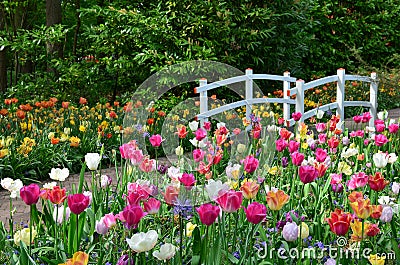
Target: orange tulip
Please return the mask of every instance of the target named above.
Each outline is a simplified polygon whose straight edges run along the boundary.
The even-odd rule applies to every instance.
[[[370,200],[368,199],[364,200],[363,198],[363,200],[359,200],[354,202],[351,202],[350,205],[357,216],[357,217],[361,219],[365,219],[369,217],[371,215],[372,211],[372,205],[370,204]]]
[[[88,265],[89,255],[83,252],[79,251],[75,253],[74,254],[72,258],[67,260],[66,263],[58,264],[61,265]]]
[[[26,114],[22,109],[21,111],[20,109],[16,111],[16,114],[18,118],[23,119],[24,119]]]
[[[259,185],[255,180],[246,180],[242,182],[242,186],[240,188],[241,192],[242,190],[243,196],[247,199],[251,199],[255,198],[258,192],[260,186]]]
[[[364,198],[362,193],[361,192],[353,191],[348,197],[349,201],[351,202],[355,202],[359,200],[363,200]]]
[[[272,190],[267,193],[267,199],[266,197],[267,203],[268,205],[271,210],[279,210],[289,201],[289,197],[284,191],[280,190],[274,191]]]
[[[375,219],[379,219],[382,213],[383,207],[382,205],[372,205],[372,210],[371,217]]]
[[[56,137],[52,137],[51,140],[51,144],[55,145],[59,143],[60,141],[60,139]]]
[[[87,104],[87,99],[82,97],[80,97],[79,104],[83,105],[86,104]]]

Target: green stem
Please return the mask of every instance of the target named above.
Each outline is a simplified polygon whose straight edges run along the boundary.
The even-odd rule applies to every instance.
[[[56,216],[54,226],[54,241],[55,249],[54,247],[55,253],[55,258],[57,261],[58,257],[58,249],[57,234],[57,230],[58,214],[58,205],[55,205],[56,209]]]
[[[31,257],[32,245],[32,230],[33,214],[33,205],[34,204],[30,205],[30,218],[29,225],[30,233],[29,248],[29,254]]]
[[[9,225],[11,236],[12,239],[14,237],[13,226],[13,208],[12,199],[10,196],[10,212],[9,210],[10,216]]]

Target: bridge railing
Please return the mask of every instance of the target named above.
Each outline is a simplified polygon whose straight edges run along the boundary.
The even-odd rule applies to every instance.
[[[370,76],[346,75],[345,69],[340,68],[335,75],[325,77],[305,83],[304,80],[298,79],[291,77],[289,72],[285,72],[282,76],[265,74],[253,74],[252,69],[247,69],[244,75],[234,77],[218,81],[208,84],[206,79],[200,79],[199,86],[194,91],[200,94],[200,112],[197,116],[198,120],[203,121],[214,115],[246,105],[246,117],[249,118],[254,104],[273,103],[278,103],[283,104],[283,116],[288,126],[292,126],[295,122],[291,117],[291,105],[295,105],[295,111],[302,113],[301,122],[315,115],[318,110],[324,111],[336,109],[336,113],[343,121],[345,107],[356,106],[368,107],[372,117],[369,123],[370,127],[374,125],[377,111],[377,105],[378,83],[377,74],[373,72]],[[224,105],[214,109],[208,110],[208,100],[207,91],[232,84],[240,82],[245,82],[245,99]],[[326,104],[305,112],[304,109],[304,101],[305,91],[333,82],[336,82],[336,102]],[[254,98],[253,91],[253,84],[254,80],[262,80],[281,81],[283,84],[283,98]],[[360,81],[370,83],[370,97],[369,101],[345,101],[345,81]],[[295,99],[291,98],[295,95]]]

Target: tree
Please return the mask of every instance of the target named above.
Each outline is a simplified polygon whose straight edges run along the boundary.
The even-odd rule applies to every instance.
[[[58,24],[61,24],[62,20],[62,14],[61,1],[59,0],[46,0],[46,25],[47,27],[51,27]],[[50,59],[55,58],[62,58],[63,54],[62,45],[60,42],[50,42],[50,40],[47,44],[47,52]],[[54,71],[54,69],[48,67],[48,71]]]
[[[0,92],[5,92],[7,87],[7,71],[6,54],[6,50],[5,46],[1,46],[0,44]],[[0,20],[0,32],[4,32],[5,24],[5,17],[3,12],[0,12],[1,15]]]

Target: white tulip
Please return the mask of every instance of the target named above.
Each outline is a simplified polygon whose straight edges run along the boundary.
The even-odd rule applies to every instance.
[[[397,195],[398,193],[399,195],[400,188],[400,184],[396,182],[393,182],[392,185],[392,192]]]
[[[169,243],[166,243],[161,246],[159,251],[155,251],[153,252],[153,256],[157,258],[159,260],[166,260],[170,259],[175,255],[177,247]]]
[[[131,249],[138,253],[150,251],[155,246],[157,242],[158,236],[157,232],[154,230],[150,230],[146,233],[142,232],[137,233],[132,236],[132,238],[126,238],[126,240],[128,244]]]
[[[377,153],[376,152],[373,156],[373,160],[376,167],[378,168],[382,168],[386,167],[386,166],[388,162],[388,158],[386,154],[381,152]]]
[[[10,178],[5,178],[1,180],[1,185],[4,189],[8,190],[11,194],[10,195],[11,198],[15,198],[19,197],[19,192],[23,185],[22,181],[19,179],[14,180]]]
[[[323,117],[325,112],[321,110],[317,110],[316,113],[317,120],[318,119],[322,119],[322,117]]]
[[[97,170],[99,164],[101,159],[100,154],[96,153],[87,153],[85,156],[85,161],[89,170]]]
[[[184,151],[182,147],[180,146],[178,146],[175,150],[175,154],[178,156],[182,156],[183,155],[183,151]]]
[[[69,207],[64,207],[62,204],[60,207],[56,206],[54,207],[53,216],[53,220],[57,222],[58,224],[62,224],[64,220],[68,220],[70,216],[70,212],[71,212]],[[64,211],[65,213],[65,218],[64,215]]]
[[[392,153],[388,154],[388,163],[392,164],[396,162],[398,158],[398,157],[395,153]]]
[[[64,169],[56,168],[52,168],[50,173],[49,174],[51,179],[59,181],[65,181],[68,176],[69,176],[69,172],[68,168],[62,168]]]
[[[194,132],[198,129],[199,123],[198,121],[193,121],[189,123],[189,127],[192,132]]]
[[[212,179],[209,179],[208,182],[209,183],[205,185],[205,188],[209,196],[210,200],[214,201],[215,200],[220,196],[222,192],[227,191],[229,190],[229,186],[226,184],[225,183],[223,184],[221,180],[218,180],[216,181]]]

